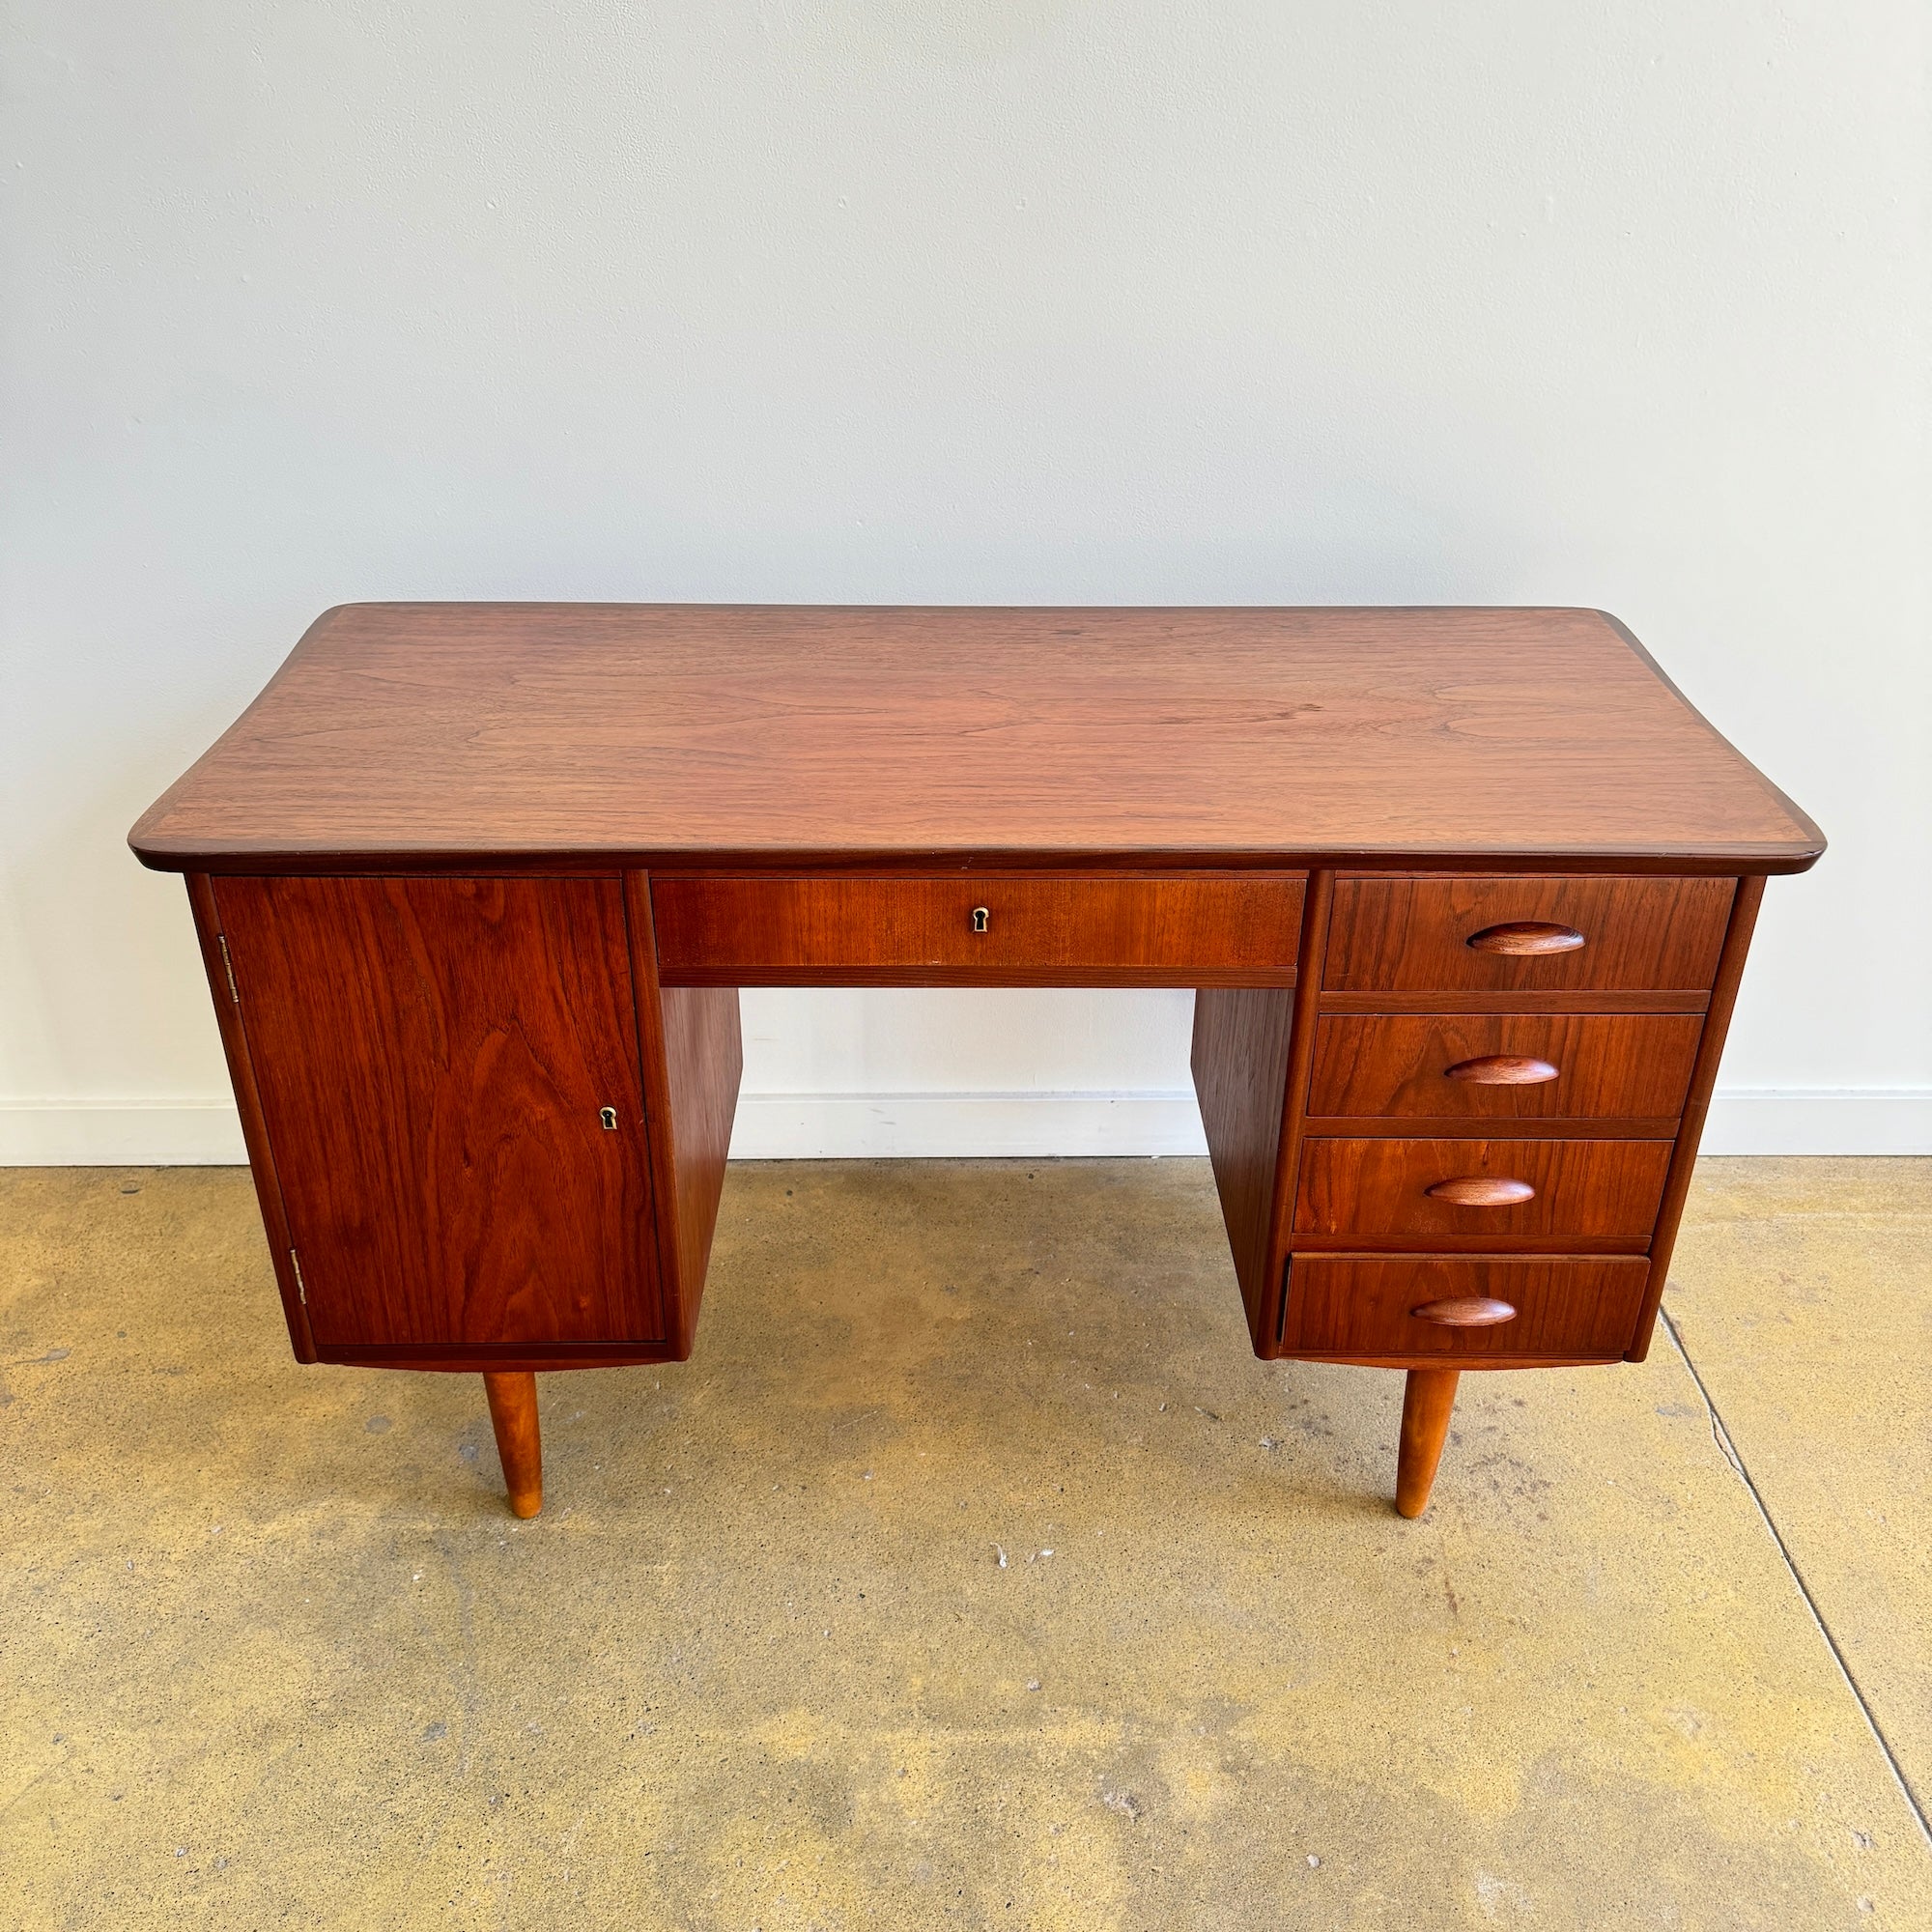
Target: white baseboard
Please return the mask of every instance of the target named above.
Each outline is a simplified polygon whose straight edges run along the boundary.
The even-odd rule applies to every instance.
[[[246,1162],[239,1116],[232,1100],[222,1097],[169,1101],[0,1100],[0,1166],[104,1165],[109,1166],[225,1165]]]
[[[740,1097],[730,1150],[733,1158],[976,1157],[1049,1158],[1056,1156],[1204,1154],[1208,1149],[1193,1093],[969,1093],[870,1094],[747,1094]]]
[[[1705,1154],[1833,1154],[1919,1155],[1932,1153],[1932,1090],[1727,1090],[1720,1086],[1714,1095],[1700,1150]]]
[[[746,1094],[740,1100],[731,1150],[734,1158],[1020,1157],[1187,1155],[1206,1151],[1192,1092],[1104,1093]],[[236,1110],[226,1098],[170,1101],[0,1101],[0,1165],[234,1165],[245,1159]],[[1932,1154],[1932,1090],[1719,1090],[1703,1142],[1708,1154]]]

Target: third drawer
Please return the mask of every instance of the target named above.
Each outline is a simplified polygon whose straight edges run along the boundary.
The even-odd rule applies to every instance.
[[[1683,1109],[1703,1026],[1698,1014],[1328,1014],[1320,1019],[1307,1112],[1311,1118],[1411,1118],[1461,1122],[1605,1119],[1673,1122]]]
[[[1422,1239],[1435,1244],[1558,1243],[1642,1248],[1650,1238],[1674,1147],[1669,1141],[1628,1140],[1326,1139],[1316,1138],[1302,1146],[1293,1238],[1318,1237],[1358,1246],[1385,1239]]]

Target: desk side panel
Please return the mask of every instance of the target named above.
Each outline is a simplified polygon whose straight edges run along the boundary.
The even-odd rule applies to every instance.
[[[1315,1039],[1315,1028],[1333,893],[1333,873],[1310,873],[1302,902],[1295,988],[1202,988],[1198,990],[1190,1064],[1254,1350],[1264,1359],[1278,1354],[1286,1251]]]
[[[1204,988],[1197,990],[1191,1054],[1193,1077],[1234,1263],[1251,1330],[1260,1347],[1264,1305],[1268,1298],[1268,1232],[1283,1128],[1283,1105],[1293,1024],[1293,993],[1277,988]]]
[[[1652,1243],[1650,1275],[1626,1359],[1634,1362],[1645,1360],[1667,1280],[1668,1270],[1733,1010],[1765,887],[1763,875],[1747,875],[1739,878],[1702,1035]]]
[[[242,1130],[271,1262],[296,1360],[307,1364],[319,1360],[293,1264],[294,1245],[239,1006],[239,1000],[222,938],[213,881],[207,874],[191,873],[186,879],[188,896]]]
[[[675,1359],[686,1359],[692,1350],[720,1205],[742,1070],[742,1037],[738,987],[661,984],[649,874],[626,874],[626,899],[659,1222],[660,1266],[668,1288],[668,1318]]]

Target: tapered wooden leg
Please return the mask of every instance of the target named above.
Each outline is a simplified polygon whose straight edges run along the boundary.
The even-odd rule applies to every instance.
[[[1396,1506],[1405,1519],[1418,1518],[1427,1507],[1450,1423],[1461,1372],[1453,1370],[1419,1369],[1406,1372],[1401,1429]]]
[[[542,1465],[535,1375],[531,1372],[487,1372],[482,1375],[512,1513],[522,1519],[534,1518],[542,1508]]]

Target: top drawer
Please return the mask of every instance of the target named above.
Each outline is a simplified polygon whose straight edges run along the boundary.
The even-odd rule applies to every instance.
[[[1735,889],[1734,879],[1539,875],[1472,877],[1346,877],[1337,880],[1322,985],[1329,990],[1443,992],[1707,990],[1714,980]]]
[[[1292,985],[1294,981],[1305,880],[1302,874],[1129,877],[993,874],[908,877],[663,874],[651,879],[651,895],[661,980],[668,984],[860,984]]]

